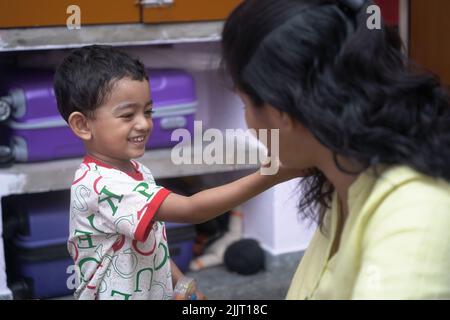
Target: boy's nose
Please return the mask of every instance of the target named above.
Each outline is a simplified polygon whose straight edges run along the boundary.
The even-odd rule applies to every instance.
[[[151,118],[148,118],[144,116],[139,116],[137,119],[135,126],[137,130],[143,130],[147,131],[151,129],[153,124]]]

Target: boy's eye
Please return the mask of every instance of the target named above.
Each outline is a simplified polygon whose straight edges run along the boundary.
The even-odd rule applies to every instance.
[[[121,115],[121,118],[124,118],[129,119],[133,117],[133,114],[132,113],[129,113]]]
[[[153,109],[149,109],[145,111],[145,115],[150,116],[154,113]]]

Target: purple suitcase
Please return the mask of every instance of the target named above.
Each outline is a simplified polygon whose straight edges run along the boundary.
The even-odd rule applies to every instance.
[[[196,230],[194,225],[177,223],[171,223],[167,222],[165,225],[169,247],[170,256],[175,263],[178,267],[183,273],[188,271],[190,263],[193,257],[193,247],[196,234]]]
[[[73,289],[68,287],[67,283],[74,270],[69,268],[74,264],[67,251],[67,241],[69,233],[69,193],[64,191],[50,193],[15,196],[7,202],[5,209],[5,235],[7,259],[7,267],[8,279],[12,279],[13,285],[11,289],[16,298],[48,298],[69,295],[73,293]],[[166,228],[170,256],[182,272],[186,272],[193,255],[193,245],[195,237],[195,226],[189,224],[167,223]]]
[[[3,105],[10,105],[11,120],[6,123],[10,138],[10,146],[13,151],[15,160],[19,162],[31,162],[83,156],[84,152],[83,144],[71,131],[58,113],[52,83],[53,75],[52,71],[34,70],[21,70],[8,77],[4,77],[7,81],[0,84]],[[154,125],[152,135],[147,144],[147,148],[166,148],[176,145],[179,141],[171,141],[171,135],[174,129],[185,128],[192,133],[197,103],[194,79],[185,71],[173,69],[156,69],[148,71],[154,104]]]

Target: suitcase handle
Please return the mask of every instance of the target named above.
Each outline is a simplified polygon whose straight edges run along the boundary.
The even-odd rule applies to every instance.
[[[18,119],[24,116],[26,112],[26,99],[24,91],[21,89],[14,89],[9,91],[9,94],[0,98],[0,123],[4,122],[8,120],[12,117]]]
[[[11,99],[8,98],[10,97],[4,97],[0,98],[0,123],[3,122],[7,121],[10,117],[12,112],[11,102],[12,103]]]
[[[1,146],[0,144],[0,168],[9,167],[14,163],[15,158],[13,150],[10,147],[6,146]]]

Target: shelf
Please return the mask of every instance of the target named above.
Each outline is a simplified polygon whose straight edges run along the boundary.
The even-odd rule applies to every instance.
[[[65,27],[46,27],[32,28],[0,29],[0,52],[35,50],[60,49],[74,48],[96,43],[97,44],[108,44],[118,46],[134,46],[141,45],[204,42],[216,41],[220,39],[220,35],[223,27],[223,21],[215,21],[211,22],[178,23],[156,24],[130,24],[87,26],[83,26],[78,30],[70,30]]]
[[[81,157],[74,159],[69,159],[35,163],[23,164],[18,164],[6,169],[0,169],[0,180],[2,184],[0,192],[0,197],[12,194],[18,194],[53,191],[69,189],[73,179],[76,170],[82,161]],[[171,160],[171,149],[160,149],[156,150],[147,151],[143,157],[138,160],[149,168],[156,179],[197,175],[228,172],[239,170],[252,169],[256,169],[258,165],[248,164],[189,164],[175,165]],[[235,159],[225,159],[224,163],[236,163]],[[248,151],[245,156],[248,160]]]

